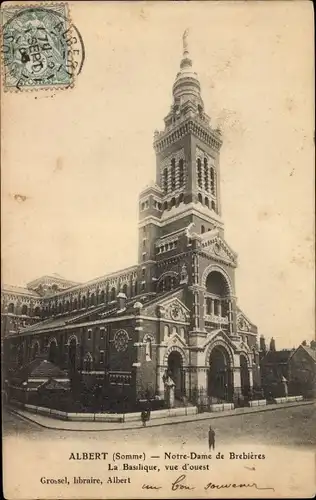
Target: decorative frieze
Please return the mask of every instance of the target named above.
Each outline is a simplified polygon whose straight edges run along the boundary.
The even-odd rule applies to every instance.
[[[166,148],[179,141],[179,139],[190,133],[194,134],[197,137],[210,146],[216,151],[220,150],[222,144],[222,140],[219,135],[217,131],[212,130],[208,125],[205,125],[189,118],[181,124],[176,126],[176,128],[162,132],[156,136],[154,143],[154,147],[157,152],[161,152]]]

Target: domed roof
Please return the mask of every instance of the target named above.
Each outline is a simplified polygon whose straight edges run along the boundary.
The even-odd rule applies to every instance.
[[[189,100],[195,102],[198,104],[203,105],[200,92],[201,92],[200,82],[199,82],[197,73],[193,71],[192,65],[192,61],[189,55],[188,44],[187,40],[188,34],[188,30],[185,30],[183,37],[183,57],[180,64],[180,70],[177,75],[173,87],[173,96],[176,103],[177,101],[180,105]]]

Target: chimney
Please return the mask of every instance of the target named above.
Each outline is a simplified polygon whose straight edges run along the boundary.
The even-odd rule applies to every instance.
[[[125,293],[121,292],[117,295],[117,298],[119,302],[119,308],[118,312],[124,312],[122,311],[126,310],[126,304],[127,298]]]
[[[266,353],[266,346],[265,339],[263,335],[261,335],[260,338],[260,351],[264,353]]]
[[[270,351],[276,352],[274,351],[276,351],[276,347],[274,338],[272,337],[270,341]]]

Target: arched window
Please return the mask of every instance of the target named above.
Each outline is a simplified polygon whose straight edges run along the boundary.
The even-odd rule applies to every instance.
[[[171,161],[171,191],[174,191],[176,188],[176,169],[175,160],[174,157]]]
[[[69,362],[69,367],[71,371],[74,371],[76,369],[77,351],[77,338],[74,336],[69,339],[69,348],[68,346],[69,356],[68,358]]]
[[[197,160],[197,175],[198,185],[201,189],[202,185],[202,171],[201,160],[199,157]]]
[[[10,303],[8,307],[8,312],[10,313],[14,313],[14,304],[12,303]]]
[[[183,187],[184,183],[184,163],[183,159],[180,159],[179,162],[179,186],[180,188]]]
[[[105,302],[105,294],[104,290],[102,290],[99,296],[99,303],[101,303],[101,304]]]
[[[176,200],[174,197],[171,199],[170,206],[171,208],[175,206],[176,204]]]
[[[212,199],[211,206],[212,210],[216,211],[216,205],[214,201]]]
[[[90,305],[94,305],[92,306],[96,305],[96,297],[95,293],[92,293],[90,300]]]
[[[81,300],[82,308],[85,308],[86,306],[86,297],[84,296],[83,295]]]
[[[178,203],[181,204],[179,203],[183,203],[184,199],[184,195],[182,192],[179,197]]]
[[[198,201],[203,204],[203,199],[201,193],[198,193]]]
[[[185,330],[182,326],[180,329],[180,335],[183,339],[185,335]]]
[[[207,158],[204,158],[204,187],[206,191],[209,191],[209,174],[208,163]]]
[[[201,227],[201,233],[203,234],[205,232],[205,228],[203,224]]]
[[[73,302],[73,310],[77,310],[78,308],[78,301],[76,297]]]
[[[167,291],[171,290],[172,289],[171,278],[172,277],[168,276],[164,279],[164,290]]]
[[[164,328],[164,337],[169,337],[170,333],[170,330],[168,325],[165,325]]]
[[[163,210],[167,210],[168,208],[168,204],[166,200],[163,205]]]
[[[70,303],[68,300],[66,303],[65,310],[68,311],[70,310]]]
[[[152,341],[150,337],[146,337],[145,342],[145,357],[146,361],[151,361],[152,359]]]
[[[34,316],[38,316],[36,317],[40,316],[40,309],[37,305],[37,307],[35,307],[34,312]]]
[[[163,172],[163,188],[165,195],[168,191],[168,170],[166,167]]]
[[[111,288],[110,297],[110,301],[115,301],[116,297],[116,291],[115,287],[113,287]]]
[[[22,307],[21,314],[23,315],[27,315],[28,309],[27,305],[25,303]]]
[[[209,201],[208,197],[205,197],[205,207],[206,205],[209,209]]]
[[[211,294],[215,295],[219,298],[223,298],[227,296],[229,293],[230,289],[229,284],[226,277],[220,272],[218,271],[212,271],[208,274],[205,285],[207,292]]]
[[[210,172],[211,187],[211,191],[212,195],[215,195],[215,172],[213,167],[211,167]]]
[[[122,292],[127,296],[128,291],[128,287],[126,283],[125,283],[122,289]]]
[[[177,328],[178,327],[174,326],[172,328],[172,334],[177,334],[178,332]]]
[[[58,313],[60,314],[62,311],[62,305],[60,302],[58,305]]]

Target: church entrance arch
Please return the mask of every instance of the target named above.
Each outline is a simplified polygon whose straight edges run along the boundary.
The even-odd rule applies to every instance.
[[[183,361],[181,354],[177,351],[174,350],[169,354],[168,359],[168,369],[167,369],[169,377],[172,379],[175,385],[175,398],[180,400],[183,395],[185,391],[184,382]]]
[[[249,396],[250,386],[250,381],[248,365],[247,359],[245,355],[241,354],[240,357],[240,371],[241,385],[241,389],[242,395],[246,398],[250,397]]]
[[[222,346],[215,346],[212,350],[209,356],[208,388],[208,396],[213,400],[212,402],[228,401],[231,399],[233,386],[232,381],[232,374],[230,358],[226,349]]]

